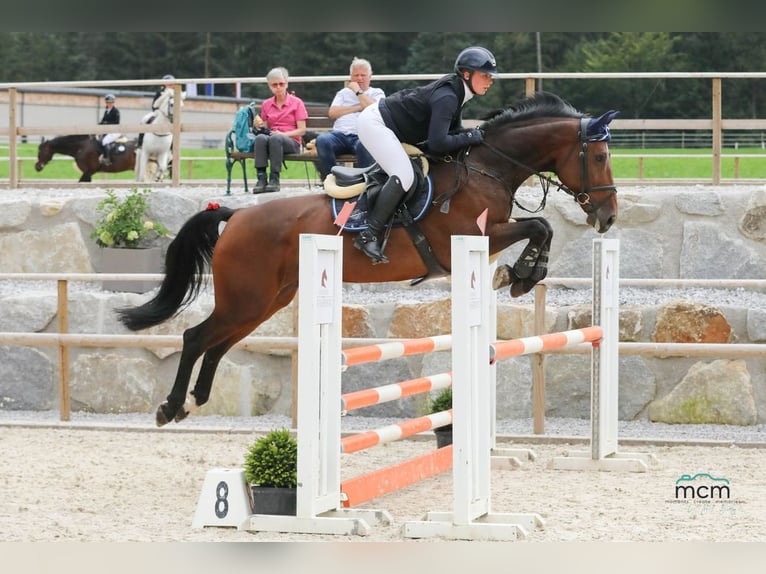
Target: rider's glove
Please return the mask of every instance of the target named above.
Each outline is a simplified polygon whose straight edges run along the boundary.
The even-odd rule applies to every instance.
[[[468,143],[471,145],[476,145],[481,143],[484,138],[484,131],[478,128],[474,128],[467,132]]]

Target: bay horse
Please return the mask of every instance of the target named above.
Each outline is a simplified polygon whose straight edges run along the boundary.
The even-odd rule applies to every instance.
[[[158,107],[151,123],[164,129],[158,132],[146,132],[139,150],[136,173],[136,182],[158,182],[163,180],[168,173],[168,169],[172,155],[172,147],[173,138],[172,127],[174,112],[174,103],[173,90],[165,90],[155,103]]]
[[[107,166],[98,161],[101,154],[101,145],[99,139],[92,135],[64,135],[47,140],[43,139],[38,148],[38,158],[34,168],[38,173],[50,162],[56,153],[73,157],[78,168],[82,173],[79,182],[91,182],[93,174],[100,172],[113,173],[134,170],[135,164],[136,140],[130,140],[123,143],[125,150],[121,152],[116,149],[112,152],[111,164]]]
[[[500,266],[492,284],[496,289],[510,284],[512,297],[526,293],[546,275],[548,254],[553,228],[543,217],[511,218],[516,189],[533,173],[540,177],[545,193],[551,183],[573,197],[585,214],[587,223],[602,234],[617,220],[618,204],[611,169],[608,125],[617,112],[608,112],[595,119],[589,118],[553,94],[539,93],[485,120],[479,127],[486,132],[483,143],[431,162],[430,173],[435,191],[432,208],[418,223],[445,273],[450,272],[451,235],[480,235],[477,219],[485,211],[490,254],[496,255],[518,241],[529,240],[514,267]],[[337,234],[327,195],[315,195],[276,199],[264,204],[234,209],[211,204],[185,223],[167,250],[165,265],[165,277],[155,297],[141,305],[116,310],[121,322],[132,331],[155,326],[175,315],[197,296],[208,265],[212,266],[215,303],[213,312],[205,320],[184,332],[181,356],[173,388],[156,413],[157,426],[181,420],[208,400],[215,371],[223,355],[237,342],[293,300],[298,288],[299,234]],[[430,271],[404,228],[393,228],[386,249],[391,262],[374,265],[366,255],[352,247],[353,234],[344,233],[343,281],[355,283],[391,282],[423,277]],[[186,397],[194,362],[204,355],[194,389]],[[558,182],[542,172],[557,174]]]

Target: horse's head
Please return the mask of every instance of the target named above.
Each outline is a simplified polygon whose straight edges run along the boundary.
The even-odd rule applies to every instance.
[[[610,139],[609,124],[619,112],[609,111],[596,118],[583,117],[579,120],[578,141],[574,144],[578,149],[578,153],[566,152],[557,158],[555,170],[564,185],[564,190],[571,195],[587,215],[587,223],[600,233],[606,232],[616,220],[618,211],[617,190],[612,176],[611,161],[608,143]]]
[[[606,232],[616,220],[618,209],[615,186],[613,181],[608,143],[610,136],[608,125],[618,112],[610,111],[595,119],[586,117],[556,95],[545,92],[540,92],[508,109],[488,115],[483,126],[486,133],[485,146],[506,161],[505,178],[512,180],[517,186],[532,173],[554,172],[562,183],[553,183],[573,197],[587,215],[587,222],[600,233]]]
[[[51,144],[43,138],[41,142],[38,147],[38,158],[35,164],[35,170],[38,172],[42,171],[43,169],[52,158],[53,156],[53,152]]]

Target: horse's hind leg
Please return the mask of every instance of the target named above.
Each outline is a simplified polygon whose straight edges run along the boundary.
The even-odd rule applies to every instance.
[[[199,357],[206,351],[203,341],[206,329],[210,322],[210,317],[200,324],[186,330],[183,335],[183,345],[176,377],[170,393],[165,400],[158,408],[156,414],[156,423],[159,428],[175,418],[183,405],[194,365]]]
[[[209,349],[205,352],[194,389],[190,392],[181,408],[177,412],[174,418],[175,422],[180,422],[208,401],[212,387],[213,380],[220,361],[227,351],[237,342],[252,332],[252,327],[248,327],[228,339],[223,343]]]
[[[224,342],[209,349],[205,354],[201,368],[194,387],[183,406],[174,418],[176,422],[182,420],[192,412],[207,402],[209,398],[215,373],[222,357],[236,343],[248,335],[260,324],[277,311],[287,306],[294,299],[297,288],[297,284],[289,284],[283,288],[274,304],[261,319],[242,326]]]

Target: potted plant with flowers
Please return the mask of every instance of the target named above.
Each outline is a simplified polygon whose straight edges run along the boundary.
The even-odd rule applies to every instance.
[[[97,204],[97,211],[101,216],[90,235],[101,249],[100,271],[104,273],[157,273],[162,271],[162,249],[156,243],[158,239],[169,236],[169,231],[162,223],[150,219],[146,216],[149,209],[148,198],[152,190],[134,188],[126,195],[120,198],[114,190],[106,190],[107,197]],[[157,285],[156,281],[109,281],[103,283],[103,288],[118,291],[145,292]]]
[[[297,454],[298,450],[297,439],[285,428],[273,430],[257,438],[247,449],[243,466],[245,477],[251,489],[253,500],[253,512],[259,514],[296,515],[297,479]]]

